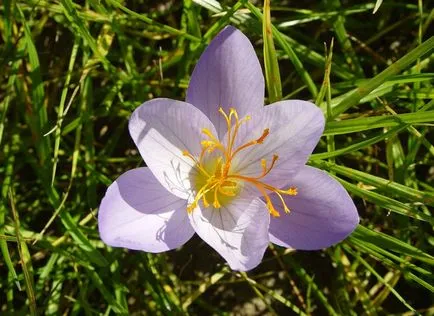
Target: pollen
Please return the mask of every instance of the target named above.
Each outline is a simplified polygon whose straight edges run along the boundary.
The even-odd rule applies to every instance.
[[[219,208],[223,207],[232,201],[241,191],[244,185],[248,183],[252,185],[258,190],[265,200],[266,206],[270,214],[275,217],[279,217],[280,213],[276,209],[270,196],[273,192],[278,197],[285,213],[289,213],[290,211],[285,202],[283,195],[294,196],[298,194],[297,187],[290,187],[287,189],[280,189],[263,182],[263,178],[267,176],[274,167],[279,158],[277,154],[273,155],[270,160],[264,159],[260,161],[262,171],[257,177],[244,176],[241,171],[233,172],[234,159],[239,153],[247,148],[254,146],[260,146],[270,135],[270,128],[265,128],[260,136],[243,144],[235,147],[236,140],[241,126],[251,120],[250,115],[240,119],[237,112],[234,108],[230,108],[229,113],[227,113],[220,107],[219,112],[225,119],[227,127],[227,139],[224,145],[209,129],[203,128],[202,132],[207,138],[201,141],[201,145],[202,149],[200,155],[196,157],[184,149],[182,153],[194,162],[196,173],[192,180],[194,185],[195,193],[194,199],[187,207],[187,211],[192,212],[201,201],[204,207],[210,207]]]

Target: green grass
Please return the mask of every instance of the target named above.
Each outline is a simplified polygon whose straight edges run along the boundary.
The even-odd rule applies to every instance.
[[[433,128],[434,124],[433,69],[434,37],[428,37],[434,13],[428,1],[310,1],[237,1],[193,0],[153,2],[149,1],[87,0],[76,2],[69,0],[3,0],[0,4],[0,183],[0,314],[11,315],[92,315],[129,314],[170,315],[237,314],[364,315],[433,314],[433,246],[434,166]],[[353,197],[361,217],[361,224],[351,236],[336,246],[317,252],[292,251],[270,245],[262,264],[250,273],[231,272],[220,256],[196,236],[179,250],[157,255],[106,247],[99,238],[96,221],[99,203],[108,185],[123,172],[143,164],[127,132],[128,117],[139,104],[156,96],[183,100],[192,69],[207,43],[228,23],[240,28],[253,42],[266,77],[267,102],[291,98],[312,100],[321,107],[327,119],[324,136],[308,163],[327,171],[341,182]]]

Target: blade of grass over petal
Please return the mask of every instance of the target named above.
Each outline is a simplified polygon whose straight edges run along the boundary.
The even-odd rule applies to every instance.
[[[269,99],[269,103],[273,103],[282,99],[282,88],[281,83],[279,66],[276,52],[274,44],[273,38],[270,7],[270,0],[264,0],[263,14],[263,18],[262,22],[264,47],[263,46],[264,57],[264,61],[265,75],[268,94]]]

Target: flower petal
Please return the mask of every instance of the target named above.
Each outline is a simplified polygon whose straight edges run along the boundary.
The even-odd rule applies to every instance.
[[[195,163],[189,158],[183,155],[183,151],[188,150],[193,156],[198,156],[201,151],[202,129],[206,128],[215,134],[215,128],[207,117],[199,110],[190,104],[184,102],[167,99],[154,99],[143,104],[134,111],[129,122],[129,131],[134,141],[147,165],[155,176],[164,187],[177,196],[182,198],[187,199],[190,193],[190,183],[189,176]]]
[[[179,198],[170,193],[161,185],[148,168],[144,167],[125,172],[114,182],[109,187],[100,205],[98,217],[99,230],[101,238],[106,244],[116,247],[122,247],[156,253],[180,247],[192,237],[194,232],[187,215],[186,206],[186,201]]]
[[[359,223],[359,219],[357,210],[350,196],[340,183],[323,171],[306,165],[291,181],[291,185],[295,185],[298,189],[298,196],[286,197],[285,202],[292,212],[286,215],[280,207],[281,216],[277,218],[272,218],[270,222],[270,238],[271,242],[284,247],[306,250],[314,250],[324,248],[332,245],[342,240],[350,234]],[[274,194],[271,197],[276,208],[279,209],[280,201]]]
[[[214,124],[218,132],[220,138],[227,132],[225,120],[218,112],[220,105],[228,114],[230,106],[236,108],[240,117],[244,117],[247,113],[258,110],[263,106],[265,85],[261,67],[252,45],[247,37],[241,32],[232,26],[228,26],[217,35],[212,41],[201,56],[192,74],[187,93],[186,101],[194,105],[207,115]]]
[[[195,231],[201,238],[218,252],[228,263],[233,270],[247,271],[257,266],[261,261],[269,241],[268,231],[269,223],[269,214],[263,202],[259,199],[246,199],[241,198],[233,201],[228,206],[217,209],[211,207],[202,209],[198,207],[191,213],[190,218],[191,223]]]
[[[239,153],[234,161],[234,172],[250,177],[259,176],[262,172],[261,159],[266,159],[268,167],[270,165],[273,155],[278,154],[278,159],[274,167],[268,175],[260,180],[266,183],[274,186],[280,188],[287,184],[289,179],[295,175],[306,162],[321,137],[324,127],[324,116],[320,109],[310,102],[297,100],[277,102],[265,107],[260,111],[251,114],[251,120],[243,124],[240,129],[236,141],[236,147],[258,138],[262,135],[264,129],[269,128],[269,135],[265,139],[263,143],[246,148]]]

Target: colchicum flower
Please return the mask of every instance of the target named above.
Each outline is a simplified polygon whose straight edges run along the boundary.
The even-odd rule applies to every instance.
[[[156,253],[180,247],[196,233],[222,256],[234,270],[250,270],[260,263],[269,242],[288,248],[311,250],[327,247],[340,241],[353,231],[359,221],[355,205],[344,188],[324,171],[304,165],[321,137],[324,127],[324,117],[320,109],[310,102],[295,100],[277,102],[264,107],[264,80],[261,67],[250,42],[239,30],[229,26],[224,29],[210,44],[201,57],[192,75],[185,102],[162,98],[147,101],[135,110],[129,121],[129,131],[147,166],[125,172],[108,189],[100,205],[98,219],[101,239],[108,245]]]

